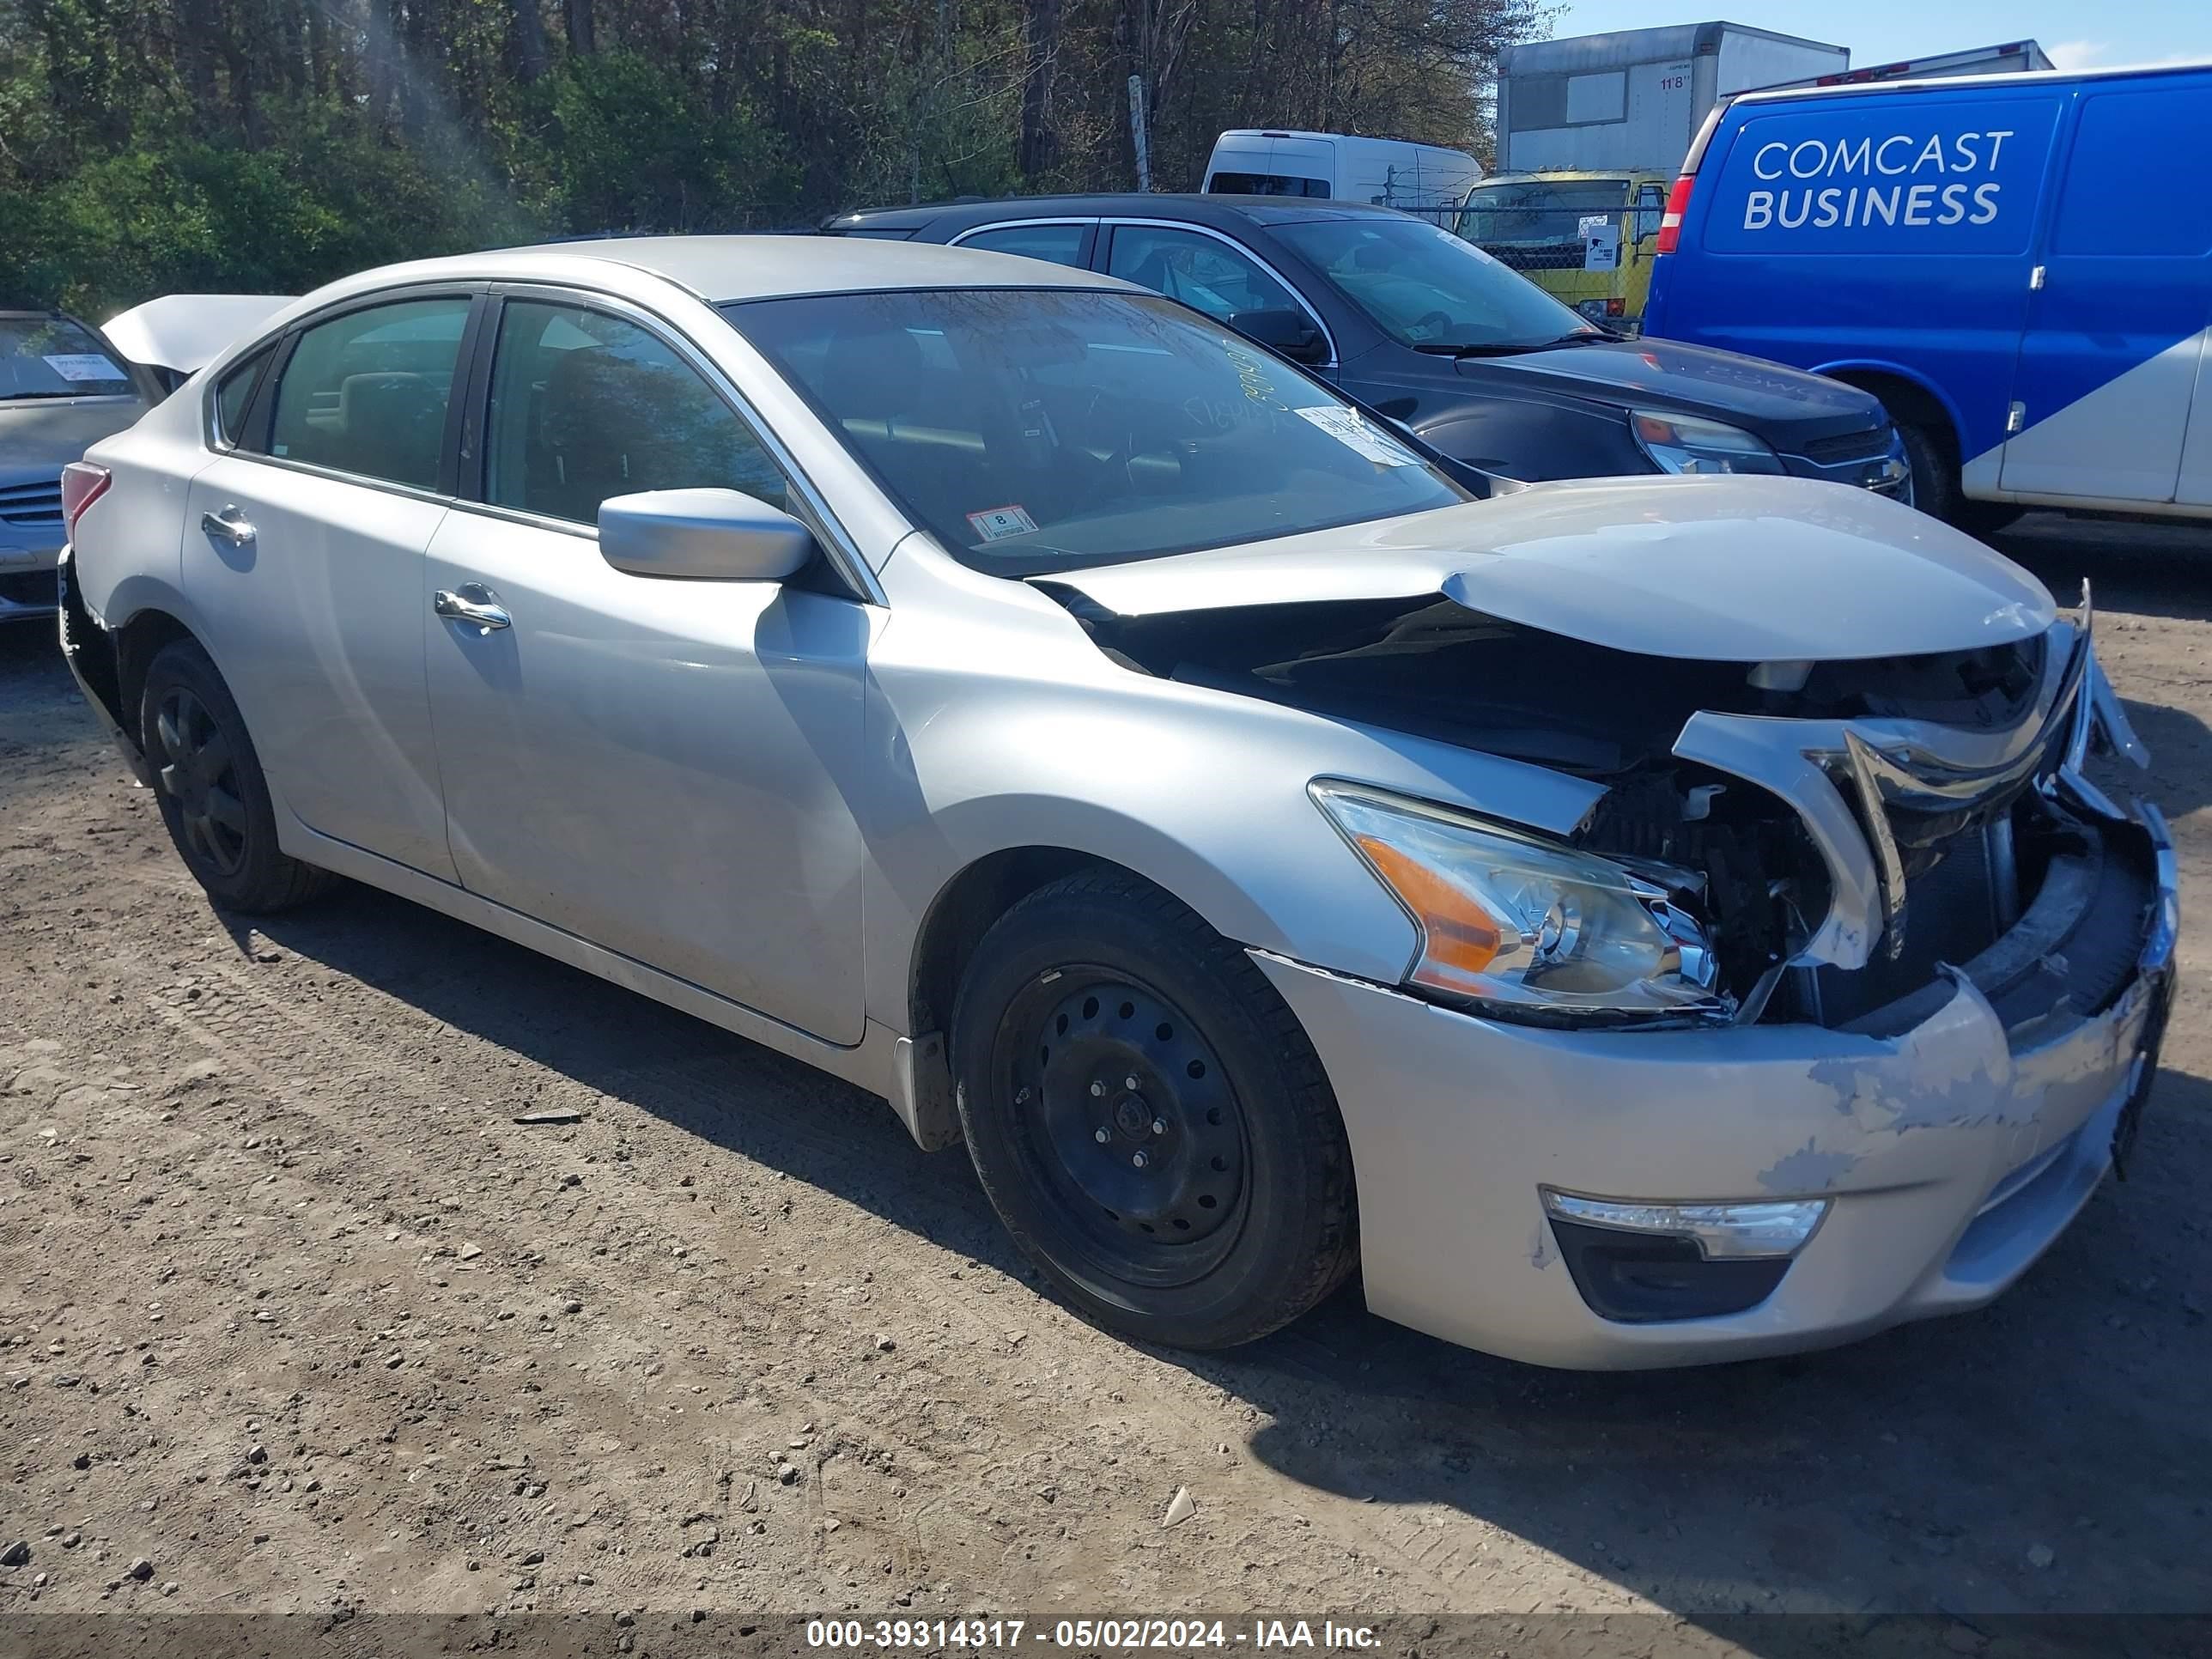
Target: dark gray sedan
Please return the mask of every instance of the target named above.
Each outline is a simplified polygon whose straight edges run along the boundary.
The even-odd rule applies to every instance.
[[[56,563],[64,537],[59,477],[64,467],[100,441],[132,425],[158,398],[157,389],[94,328],[57,311],[0,311],[0,623],[52,616],[56,602]]]

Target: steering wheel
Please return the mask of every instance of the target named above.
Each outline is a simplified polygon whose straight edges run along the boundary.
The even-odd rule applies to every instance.
[[[1453,319],[1440,309],[1430,311],[1413,323],[1410,331],[1425,340],[1433,341],[1450,326]]]

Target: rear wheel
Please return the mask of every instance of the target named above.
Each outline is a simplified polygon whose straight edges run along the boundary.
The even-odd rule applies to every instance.
[[[980,945],[954,1010],[953,1058],[965,1139],[988,1197],[1024,1252],[1091,1319],[1124,1335],[1170,1346],[1214,1349],[1252,1340],[1300,1316],[1343,1281],[1357,1258],[1351,1158],[1332,1092],[1304,1031],[1249,957],[1178,902],[1131,876],[1101,870],[1074,874],[1034,894],[1000,920]]]
[[[328,873],[290,858],[278,849],[273,808],[259,764],[238,708],[210,659],[196,642],[179,639],[161,648],[147,669],[141,699],[142,746],[156,775],[156,793],[165,824],[185,866],[213,900],[226,908],[251,914],[286,909],[321,890],[331,878]]]

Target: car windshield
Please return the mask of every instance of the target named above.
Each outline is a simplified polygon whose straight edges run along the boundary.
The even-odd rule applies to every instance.
[[[136,389],[126,370],[91,331],[64,317],[43,316],[0,316],[0,401],[134,394]]]
[[[808,296],[731,303],[723,312],[791,382],[912,520],[964,562],[995,574],[1019,577],[1250,542],[1398,516],[1471,499],[1395,434],[1285,362],[1184,308],[1153,296],[1082,290],[961,289]]]
[[[1390,337],[1404,344],[1431,350],[1523,349],[1550,344],[1569,336],[1601,336],[1570,309],[1475,247],[1434,226],[1411,218],[1377,216],[1278,225],[1273,232],[1321,270],[1354,306]]]
[[[1620,215],[1627,203],[1629,180],[1619,178],[1565,181],[1538,179],[1481,185],[1471,191],[1458,223],[1460,235],[1479,245],[1558,247],[1577,246],[1582,240],[1582,222],[1586,216],[1602,215],[1611,219]]]

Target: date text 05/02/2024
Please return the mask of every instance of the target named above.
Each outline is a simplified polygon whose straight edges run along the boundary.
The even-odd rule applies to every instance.
[[[977,1617],[961,1619],[869,1620],[853,1619],[809,1620],[805,1634],[808,1648],[830,1650],[1016,1648],[1036,1644],[1060,1650],[1174,1651],[1214,1649],[1362,1650],[1376,1647],[1381,1638],[1373,1626],[1322,1620],[1255,1618],[1241,1622],[1219,1620],[1157,1618],[1036,1620]]]

